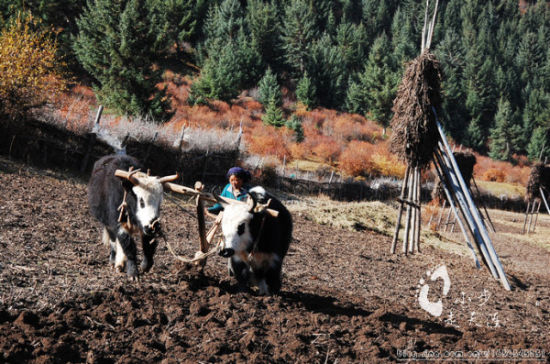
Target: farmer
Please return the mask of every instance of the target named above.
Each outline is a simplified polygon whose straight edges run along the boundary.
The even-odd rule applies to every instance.
[[[251,176],[250,172],[240,167],[233,167],[228,170],[226,177],[228,178],[229,182],[224,188],[220,196],[242,201],[246,199],[247,194],[249,188],[247,184],[250,180]],[[209,213],[217,215],[224,208],[218,203],[213,206],[207,209]]]

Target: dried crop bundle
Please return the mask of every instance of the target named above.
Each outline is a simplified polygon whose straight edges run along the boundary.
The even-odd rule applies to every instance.
[[[526,189],[526,201],[532,201],[539,196],[539,188],[542,187],[542,182],[545,167],[543,163],[537,163],[532,167],[528,181]]]
[[[454,152],[453,154],[467,187],[470,187],[471,179],[473,175],[473,170],[475,165],[477,161],[475,155],[469,152]],[[433,189],[432,194],[432,199],[444,200],[445,198],[443,190],[441,186],[441,182],[442,181],[438,180]]]
[[[440,86],[442,76],[441,65],[434,55],[428,52],[424,53],[412,61],[408,65],[394,101],[393,109],[394,114],[391,124],[393,131],[391,142],[391,150],[411,166],[424,168],[429,164],[439,139],[438,132],[432,107],[438,111],[441,103]]]

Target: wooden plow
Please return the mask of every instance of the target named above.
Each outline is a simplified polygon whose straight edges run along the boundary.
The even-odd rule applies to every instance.
[[[169,250],[174,257],[178,260],[187,263],[193,263],[202,266],[206,265],[206,259],[210,256],[216,253],[220,243],[214,244],[213,242],[222,220],[223,214],[223,210],[219,213],[208,231],[206,231],[206,225],[204,201],[217,203],[221,201],[230,204],[238,204],[247,205],[246,202],[236,200],[206,192],[204,192],[204,185],[198,180],[193,188],[188,187],[170,182],[163,183],[165,192],[171,192],[188,196],[195,197],[196,214],[199,237],[199,249],[195,254],[193,258],[182,257],[176,253],[166,238],[164,239]],[[114,171],[116,176],[128,179],[136,171],[128,170],[130,171],[118,170]],[[278,211],[266,207],[266,212],[275,217],[278,216]]]
[[[425,169],[433,162],[436,172],[441,180],[445,196],[464,235],[473,257],[476,267],[480,267],[473,245],[468,235],[470,233],[477,248],[481,251],[483,260],[495,278],[499,279],[506,290],[510,290],[510,286],[494,248],[480,213],[464,180],[438,119],[436,110],[441,107],[441,65],[434,55],[429,52],[438,5],[436,0],[431,21],[428,16],[429,0],[427,0],[424,26],[420,56],[408,63],[394,102],[392,110],[394,114],[391,123],[393,132],[390,144],[392,151],[407,163],[407,169],[403,180],[396,226],[391,246],[391,254],[395,253],[404,205],[407,205],[403,243],[403,254],[419,251],[420,223],[421,209],[419,195],[421,170]]]

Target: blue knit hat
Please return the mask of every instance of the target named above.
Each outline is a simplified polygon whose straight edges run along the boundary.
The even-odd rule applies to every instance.
[[[250,181],[251,177],[251,173],[246,170],[240,167],[233,167],[228,170],[228,171],[226,176],[229,180],[230,176],[234,175],[241,179],[246,183],[246,182]]]

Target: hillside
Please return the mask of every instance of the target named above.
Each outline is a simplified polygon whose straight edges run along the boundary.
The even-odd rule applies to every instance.
[[[183,130],[197,130],[191,139],[185,139],[188,144],[200,146],[204,150],[224,147],[231,148],[231,144],[237,137],[241,126],[243,134],[241,141],[241,161],[253,169],[259,167],[272,167],[282,173],[284,161],[286,175],[294,174],[304,178],[327,179],[334,170],[334,178],[345,179],[352,178],[359,180],[380,177],[401,178],[405,169],[404,164],[388,151],[388,144],[391,129],[387,129],[387,135],[383,135],[383,129],[375,122],[357,114],[351,114],[323,108],[307,110],[291,101],[284,102],[284,112],[300,115],[305,136],[302,142],[297,142],[293,131],[285,127],[278,128],[264,124],[261,119],[265,112],[261,104],[251,96],[255,91],[244,92],[231,104],[221,101],[213,101],[208,105],[197,105],[191,106],[186,103],[192,81],[168,71],[165,77],[165,82],[174,107],[174,116],[166,123],[159,125],[135,119],[112,116],[105,110],[100,123],[102,128],[109,129],[120,138],[124,137],[126,128],[143,130],[140,135],[150,139],[158,132],[157,142],[165,139],[164,143],[171,145]],[[98,105],[91,90],[83,86],[78,86],[57,101],[61,104],[57,109],[44,111],[50,115],[42,118],[76,131],[89,130]],[[476,153],[477,164],[474,169],[474,177],[479,181],[509,184],[508,190],[498,194],[517,195],[517,187],[521,196],[530,172],[530,165],[525,157],[516,156],[517,164],[494,160]],[[461,146],[454,144],[455,150],[467,150]],[[434,178],[433,173],[428,173],[425,177],[429,180]],[[489,183],[484,186],[495,186]]]

